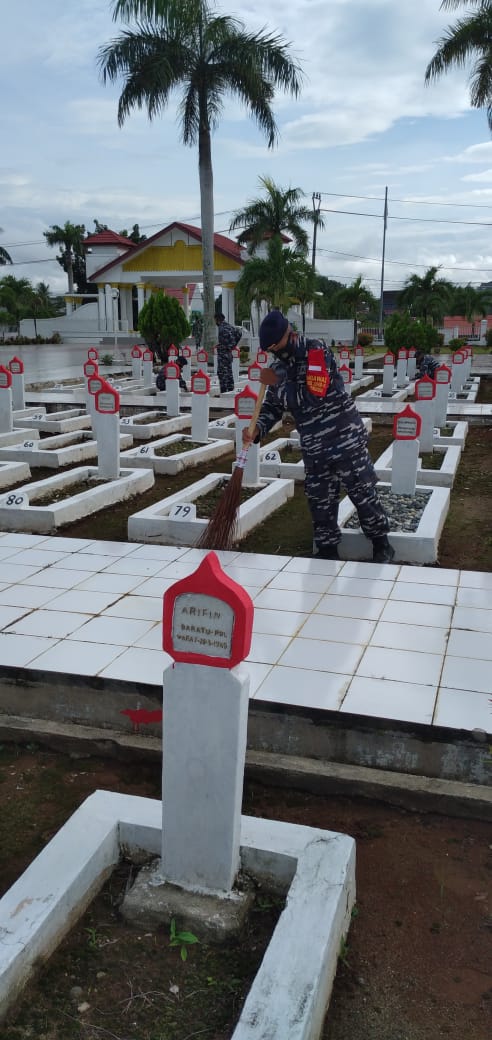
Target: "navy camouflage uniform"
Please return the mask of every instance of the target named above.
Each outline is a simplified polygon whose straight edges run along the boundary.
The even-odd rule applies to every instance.
[[[223,393],[234,390],[234,383],[232,367],[232,350],[237,344],[242,336],[242,330],[224,320],[218,323],[217,374],[220,386],[220,392]]]
[[[257,423],[261,438],[281,419],[284,412],[289,411],[296,422],[305,469],[305,491],[312,517],[315,545],[319,553],[336,549],[341,537],[338,521],[339,494],[341,484],[356,508],[362,530],[370,540],[385,538],[389,530],[389,522],[376,491],[377,478],[367,447],[367,434],[361,417],[354,402],[346,391],[332,351],[320,340],[301,340],[290,357],[283,359],[274,358],[271,367],[281,379],[276,385],[268,387]],[[308,346],[323,347],[330,384],[324,397],[316,397],[307,389],[306,380]]]
[[[417,354],[417,370],[418,368],[417,378],[422,378],[426,375],[433,379],[434,379],[436,370],[439,366],[439,362],[435,358],[430,355],[422,355]]]

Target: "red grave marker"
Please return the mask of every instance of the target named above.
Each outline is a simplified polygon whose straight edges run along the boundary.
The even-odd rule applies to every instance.
[[[163,593],[163,648],[175,661],[230,669],[245,659],[250,652],[254,609],[252,601],[247,592],[224,572],[215,553],[210,551],[194,573],[177,582]]]

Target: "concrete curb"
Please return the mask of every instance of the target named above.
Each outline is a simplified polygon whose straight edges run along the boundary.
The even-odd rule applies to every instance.
[[[411,811],[432,812],[455,817],[471,818],[492,822],[492,789],[485,786],[404,773],[261,751],[247,751],[245,777],[268,785],[301,789],[316,794],[365,798],[400,806]],[[78,757],[105,756],[129,761],[142,760],[160,761],[162,753],[162,738],[121,733],[117,731],[6,715],[0,717],[0,741],[19,743],[36,743],[60,752]]]

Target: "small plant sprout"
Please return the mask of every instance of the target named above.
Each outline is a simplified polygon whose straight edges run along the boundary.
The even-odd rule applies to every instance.
[[[186,961],[188,954],[187,947],[190,945],[196,944],[200,941],[193,933],[186,931],[177,931],[175,919],[173,918],[170,923],[170,928],[169,943],[171,947],[179,947],[182,961]]]

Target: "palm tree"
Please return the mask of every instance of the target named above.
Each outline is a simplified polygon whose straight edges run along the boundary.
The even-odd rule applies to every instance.
[[[4,309],[9,318],[9,323],[16,326],[18,330],[20,320],[29,315],[33,291],[31,282],[26,278],[17,279],[14,275],[8,275],[0,279],[0,308]]]
[[[470,98],[472,106],[478,108],[486,107],[489,126],[492,131],[492,0],[442,0],[441,9],[456,9],[462,5],[476,8],[449,28],[437,42],[438,48],[427,68],[424,79],[427,84],[435,80],[454,66],[462,67],[471,62],[470,85]]]
[[[216,337],[214,321],[213,206],[212,132],[217,127],[226,94],[231,94],[242,101],[266,136],[270,148],[277,140],[277,128],[272,109],[275,87],[297,96],[300,90],[301,75],[299,66],[290,59],[287,46],[281,37],[264,31],[248,32],[242,22],[228,15],[213,15],[210,0],[122,0],[115,0],[113,16],[124,20],[135,19],[136,29],[127,27],[121,35],[99,50],[98,61],[104,82],[114,82],[121,76],[125,82],[118,103],[118,120],[120,127],[132,109],[146,107],[149,119],[156,117],[166,108],[175,89],[182,87],[179,111],[182,141],[189,146],[197,144],[201,207],[205,347],[210,350]]]
[[[85,225],[75,225],[66,220],[64,226],[52,225],[48,231],[42,232],[49,246],[61,246],[60,255],[56,258],[67,274],[68,280],[68,291],[71,295],[74,290],[74,266],[77,256],[83,256],[83,239],[85,235]]]
[[[354,348],[357,344],[358,332],[358,317],[360,313],[366,313],[367,310],[375,308],[377,304],[375,297],[369,289],[363,285],[363,276],[359,275],[350,285],[345,287],[333,296],[333,305],[338,308],[338,314],[348,313],[353,318],[353,342]]]
[[[447,280],[436,278],[439,267],[433,266],[428,269],[423,276],[412,274],[407,278],[399,298],[399,305],[407,307],[413,316],[422,317],[426,322],[435,318],[442,319],[450,300],[453,290],[452,284]]]
[[[467,285],[454,287],[449,304],[449,313],[465,317],[472,325],[472,333],[475,333],[475,319],[479,316],[484,317],[491,312],[492,306],[492,290],[477,289],[469,283]]]
[[[6,249],[0,246],[0,265],[12,264],[12,260],[9,254]],[[0,228],[0,233],[3,232],[3,228]]]
[[[296,295],[296,283],[299,272],[299,264],[304,258],[293,250],[283,248],[281,239],[274,237],[267,242],[267,256],[263,258],[254,256],[245,264],[238,283],[238,295],[244,300],[253,301],[263,300],[267,301],[269,307],[281,309],[288,308],[291,304]]]
[[[322,219],[301,203],[304,194],[300,188],[289,188],[285,190],[277,186],[270,177],[259,177],[259,181],[265,190],[266,197],[253,200],[244,208],[235,213],[229,227],[230,232],[239,228],[244,228],[238,239],[238,243],[248,245],[249,252],[253,254],[266,238],[275,235],[279,237],[286,231],[293,239],[296,252],[306,254],[308,250],[308,236],[306,230],[302,227],[302,223],[317,223],[318,228],[324,226]]]

